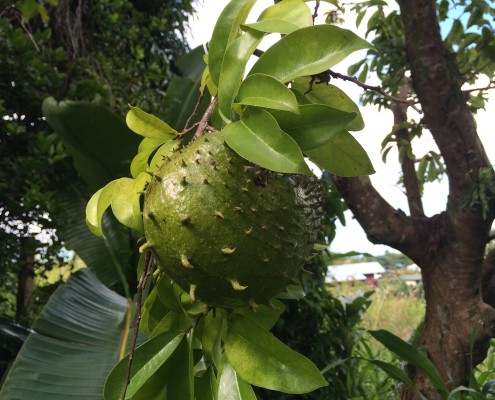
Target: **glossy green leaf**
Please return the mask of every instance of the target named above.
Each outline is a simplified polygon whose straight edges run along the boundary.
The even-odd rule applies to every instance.
[[[141,316],[140,329],[145,333],[147,337],[151,338],[153,336],[153,332],[162,319],[170,312],[159,300],[157,291],[155,287],[149,294],[146,299],[142,307]]]
[[[166,158],[172,156],[174,149],[178,146],[178,141],[174,140],[169,140],[162,145],[156,152],[153,156],[149,164],[149,170],[152,172],[157,171],[163,164]]]
[[[88,226],[92,233],[104,239],[104,234],[102,228],[102,218],[104,213],[111,203],[116,181],[112,181],[106,185],[95,193],[91,198],[87,204],[86,209],[86,222]]]
[[[225,352],[230,363],[239,376],[248,383],[265,388],[293,394],[307,393],[328,384],[314,364],[305,357],[289,348],[264,329],[250,319],[240,315],[233,315],[229,320],[228,329],[224,340]]]
[[[219,84],[220,73],[225,53],[228,47],[236,38],[240,33],[240,25],[244,23],[248,15],[256,0],[232,0],[224,9],[220,15],[214,28],[209,46],[208,65],[211,77],[215,85]]]
[[[254,108],[248,108],[241,120],[227,125],[223,131],[226,142],[233,150],[246,159],[268,169],[279,172],[290,173],[299,173],[310,174],[301,151],[294,140],[280,129],[275,119],[265,110]]]
[[[217,393],[218,384],[214,373],[213,368],[209,368],[203,375],[195,379],[195,390],[196,400],[218,400]]]
[[[135,349],[131,372],[131,380],[126,394],[126,398],[131,398],[143,386],[170,357],[178,346],[184,337],[184,333],[163,333],[148,341]],[[105,383],[104,396],[105,400],[120,400],[124,385],[128,362],[128,356],[126,356],[114,367],[108,376]]]
[[[219,381],[218,392],[218,400],[256,400],[256,396],[250,384],[246,382],[239,377],[236,372],[229,363],[226,363],[222,371],[222,374]]]
[[[167,399],[194,400],[194,368],[192,344],[193,337],[190,333],[187,338],[180,343],[170,360],[171,368],[167,377]]]
[[[138,154],[132,160],[130,168],[132,177],[135,178],[144,171],[156,171],[163,162],[164,157],[171,155],[175,146],[177,141],[173,140],[155,139],[145,138],[141,143],[138,150]],[[153,154],[151,161],[149,160]]]
[[[218,309],[216,315],[210,311],[203,319],[203,329],[201,339],[201,343],[203,352],[208,361],[213,365],[218,368],[221,354],[221,338],[223,333],[224,321],[223,313]]]
[[[249,74],[262,73],[270,75],[284,83],[301,76],[316,74],[334,66],[356,50],[369,48],[370,44],[350,31],[331,25],[318,25],[300,29],[284,37],[265,52],[252,68]]]
[[[150,338],[157,336],[159,334],[166,332],[175,332],[179,331],[180,327],[180,317],[176,312],[170,311],[164,315],[162,319],[155,325],[153,330],[151,331]]]
[[[439,371],[425,353],[391,333],[385,330],[377,330],[375,331],[368,331],[371,335],[388,349],[399,356],[403,360],[423,370],[426,374],[435,389],[444,395],[448,395],[448,391],[444,384]]]
[[[159,145],[170,139],[158,138],[150,138],[144,137],[146,138],[143,138],[139,145],[138,149],[138,153],[151,149],[156,149]]]
[[[142,110],[136,107],[130,106],[130,110],[126,116],[126,122],[129,128],[136,133],[147,138],[158,139],[172,139],[179,133],[174,129],[172,128],[166,123],[157,117]]]
[[[154,149],[153,148],[149,148],[145,150],[138,153],[133,159],[130,166],[131,176],[134,178],[138,176],[141,173],[147,170],[148,166],[148,161],[150,156]]]
[[[305,154],[316,164],[321,168],[340,176],[360,176],[373,174],[375,172],[368,156],[366,152],[355,138],[348,131],[341,131],[329,142],[321,147],[305,151]]]
[[[274,326],[279,319],[281,314],[285,311],[286,307],[280,300],[272,299],[269,306],[265,305],[260,305],[254,310],[248,307],[235,310],[234,313],[239,314],[251,319],[263,328],[269,330]]]
[[[311,90],[307,93],[310,87],[311,77],[302,77],[296,79],[291,85],[292,89],[299,91],[301,93],[306,93],[305,96],[308,100],[315,104],[324,104],[333,108],[343,111],[356,114],[355,118],[347,125],[347,129],[351,131],[358,131],[363,129],[365,125],[359,109],[358,105],[352,101],[348,95],[336,86],[328,84],[320,84],[314,83]]]
[[[267,108],[295,113],[298,113],[298,105],[296,97],[292,91],[286,86],[269,75],[259,74],[255,74],[246,78],[242,83],[239,89],[238,96],[238,102],[241,104]]]
[[[126,178],[121,178],[115,181],[111,204],[112,210],[116,218],[124,225],[139,232],[143,231],[143,226],[141,208],[140,202],[141,194],[146,184],[150,179],[149,175],[143,172],[136,179]]]
[[[292,137],[303,151],[310,150],[328,143],[332,138],[346,127],[355,117],[355,113],[349,113],[321,104],[309,104],[299,106],[299,114],[284,112],[273,113],[281,129]]]
[[[253,52],[261,41],[265,34],[261,32],[246,28],[246,32],[234,41],[227,49],[219,78],[218,91],[218,98],[219,110],[226,118],[230,119],[232,106],[242,81],[247,63]]]
[[[264,10],[259,17],[257,22],[245,25],[251,28],[264,32],[276,32],[284,34],[288,34],[298,29],[313,25],[312,15],[310,10],[303,0],[284,0]]]
[[[179,314],[183,312],[184,310],[181,304],[178,292],[176,291],[174,286],[167,277],[162,277],[156,284],[154,290],[157,294],[159,299],[164,306],[168,309],[173,311]]]

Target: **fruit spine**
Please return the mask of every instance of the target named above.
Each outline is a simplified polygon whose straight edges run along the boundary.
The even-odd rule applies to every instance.
[[[225,144],[221,133],[210,133],[196,140],[172,155],[154,175],[145,194],[143,215],[147,247],[151,248],[159,267],[195,299],[199,299],[210,305],[228,308],[264,303],[295,281],[297,275],[313,251],[313,247],[322,228],[323,198],[323,188],[314,177],[276,173],[251,164],[238,155]]]

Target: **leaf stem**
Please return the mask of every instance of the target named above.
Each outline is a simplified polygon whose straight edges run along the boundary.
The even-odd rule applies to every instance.
[[[184,135],[195,127],[196,127],[196,124],[192,125],[194,126],[189,127],[189,125],[194,117],[196,116],[200,106],[204,97],[204,93],[200,93],[202,94],[199,96],[194,109],[190,116],[189,116],[183,129],[180,135],[181,139]]]
[[[130,382],[131,367],[133,360],[141,318],[141,313],[142,297],[144,288],[149,277],[151,272],[151,266],[153,257],[151,251],[148,251],[145,257],[143,271],[139,282],[137,287],[136,310],[136,316],[134,326],[134,330],[130,350],[128,363],[126,372],[126,376],[122,395],[121,399],[125,400],[126,396],[127,389]]]

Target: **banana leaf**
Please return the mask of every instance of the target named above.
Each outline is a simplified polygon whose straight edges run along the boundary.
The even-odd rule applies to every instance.
[[[6,378],[0,396],[2,400],[36,399],[41,400],[102,399],[104,382],[111,368],[124,356],[128,342],[132,336],[131,308],[127,299],[112,291],[102,284],[90,270],[86,268],[77,272],[53,294],[33,327],[33,331],[27,339]]]

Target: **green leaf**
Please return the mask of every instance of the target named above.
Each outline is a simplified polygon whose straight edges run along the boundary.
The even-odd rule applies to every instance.
[[[161,302],[166,308],[179,314],[185,311],[184,310],[181,304],[178,292],[176,291],[174,286],[167,277],[163,277],[157,282],[155,288],[152,290],[157,292],[158,297]]]
[[[129,168],[129,161],[135,156],[135,150],[139,143],[139,138],[126,126],[124,121],[109,110],[91,103],[68,101],[57,102],[50,96],[44,100],[42,107],[43,113],[50,125],[63,140],[66,150],[72,155],[76,169],[87,184],[91,192],[95,192],[113,180],[128,174]]]
[[[163,333],[149,340],[135,349],[131,373],[131,379],[126,394],[126,399],[131,398],[143,387],[158,370],[172,355],[184,338],[184,333],[178,333]],[[105,385],[104,396],[105,400],[120,400],[127,370],[128,356],[120,361],[112,370],[106,380]]]
[[[123,296],[130,297],[128,277],[132,275],[135,268],[133,257],[134,250],[129,246],[129,230],[122,225],[116,220],[111,212],[104,213],[100,227],[104,231],[105,239],[98,237],[91,232],[85,219],[86,211],[88,206],[86,185],[82,182],[74,182],[68,184],[58,195],[57,200],[60,205],[58,217],[65,220],[66,224],[57,230],[57,235],[74,250],[84,262],[98,277],[101,282],[109,287],[121,288]]]
[[[366,152],[353,136],[346,131],[341,131],[329,142],[322,146],[311,150],[305,151],[305,154],[316,164],[321,168],[340,176],[360,176],[373,174],[375,172],[368,156]]]
[[[299,113],[297,100],[295,95],[289,88],[272,77],[268,75],[260,74],[256,74],[248,77],[243,81],[239,89],[238,96],[238,102],[241,104],[274,109],[296,113]]]
[[[217,368],[218,368],[221,354],[221,339],[223,331],[224,322],[224,317],[218,310],[216,315],[210,312],[203,319],[203,330],[201,338],[202,349],[205,356],[209,362]]]
[[[85,268],[74,273],[65,284],[60,285],[51,297],[32,328],[34,332],[30,334],[5,378],[0,394],[2,400],[28,399],[45,400],[76,400],[80,399],[97,400],[102,398],[104,379],[118,360],[125,346],[123,338],[132,336],[131,326],[127,324],[130,309],[128,300],[104,286],[89,269]]]
[[[305,97],[314,104],[324,104],[339,110],[351,113],[356,113],[355,118],[347,125],[347,129],[351,131],[358,131],[363,129],[365,125],[359,109],[358,105],[351,100],[349,96],[339,88],[333,85],[327,84],[314,84],[310,92],[306,93]],[[311,78],[309,77],[303,77],[295,80],[291,85],[292,89],[305,93],[309,89]]]
[[[434,388],[442,395],[448,395],[448,391],[444,384],[439,372],[435,366],[427,356],[426,354],[393,334],[385,330],[378,330],[376,331],[368,331],[371,335],[388,349],[399,356],[403,360],[421,369],[425,372]]]
[[[232,105],[236,96],[243,78],[246,65],[253,52],[261,41],[265,34],[264,33],[247,28],[245,33],[234,41],[228,48],[225,54],[224,60],[219,78],[218,91],[218,102],[220,111],[226,118],[231,119],[231,113]]]
[[[260,305],[254,310],[248,307],[237,309],[233,313],[239,314],[251,319],[263,328],[269,330],[274,326],[279,319],[281,314],[285,311],[286,307],[282,302],[276,299],[272,299],[270,302],[270,306],[264,305]]]
[[[368,359],[367,361],[377,366],[387,373],[387,375],[407,385],[415,387],[414,383],[404,370],[401,369],[390,363],[379,360]]]
[[[300,148],[304,151],[316,148],[328,143],[331,139],[345,128],[355,117],[355,113],[349,113],[321,104],[311,104],[307,105],[301,105],[299,108],[300,113],[297,115],[293,113],[283,112],[278,112],[273,114],[282,130],[288,134],[296,141]]]
[[[16,5],[25,20],[28,21],[36,15],[38,10],[38,3],[34,0],[26,0]]]
[[[124,225],[139,232],[143,232],[143,225],[140,201],[142,192],[146,184],[150,179],[149,175],[143,172],[135,179],[127,178],[121,178],[115,181],[111,204],[112,210],[116,218]]]
[[[126,116],[126,122],[129,128],[136,133],[147,138],[158,139],[162,138],[166,140],[174,138],[178,133],[177,131],[154,115],[147,113],[136,107],[130,106],[130,110]]]
[[[256,396],[251,386],[239,377],[236,372],[229,363],[226,363],[222,371],[218,387],[218,400],[256,400]]]
[[[306,294],[302,286],[298,284],[294,284],[292,285],[288,285],[285,291],[284,291],[280,293],[275,296],[279,299],[295,300],[299,300],[305,297],[307,295]]]
[[[102,228],[102,218],[104,213],[111,203],[114,189],[117,181],[112,181],[96,192],[91,198],[87,204],[86,209],[86,222],[88,226],[92,233],[102,238],[105,238]]]
[[[303,0],[284,0],[264,10],[259,17],[257,22],[245,25],[251,28],[267,33],[276,32],[284,34],[288,34],[298,29],[313,25],[312,15],[310,9],[308,8]]]
[[[219,84],[220,73],[225,54],[227,47],[240,35],[240,25],[244,23],[248,15],[256,0],[232,0],[224,9],[220,15],[214,28],[209,46],[208,64],[211,77],[215,85]]]
[[[354,51],[371,47],[370,44],[350,31],[331,25],[319,25],[299,29],[284,37],[265,52],[252,68],[249,74],[262,73],[270,75],[284,83],[299,77],[320,73],[341,61]]]
[[[148,296],[142,308],[142,316],[140,328],[150,339],[160,333],[174,330],[178,330],[178,321],[179,323],[178,313],[172,311],[165,305],[160,300],[158,296],[158,289],[156,284],[155,286]]]
[[[246,159],[268,169],[279,172],[290,173],[299,173],[310,174],[301,151],[294,140],[280,129],[275,119],[265,110],[254,108],[248,108],[241,120],[227,125],[223,131],[226,142],[233,150]]]
[[[265,330],[250,319],[239,315],[233,315],[229,320],[228,330],[224,339],[225,352],[230,363],[239,376],[248,383],[257,386],[286,393],[297,394],[307,393],[328,384],[316,367],[312,362],[300,354],[293,351]]]
[[[217,389],[218,385],[213,368],[209,368],[202,376],[195,379],[195,389],[196,400],[218,400],[217,393]]]
[[[174,140],[171,140],[164,143],[156,152],[153,156],[149,165],[149,170],[152,172],[157,171],[162,165],[167,157],[171,157],[175,149],[179,142]]]
[[[194,367],[192,345],[193,335],[189,334],[187,340],[183,340],[179,345],[170,360],[170,363],[172,367],[167,377],[167,399],[194,400]]]

